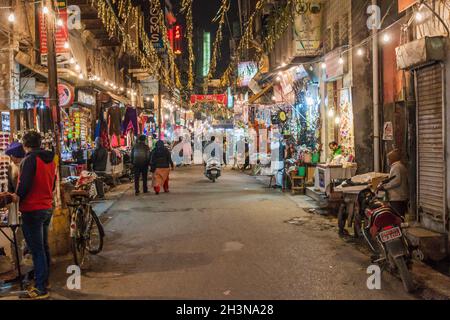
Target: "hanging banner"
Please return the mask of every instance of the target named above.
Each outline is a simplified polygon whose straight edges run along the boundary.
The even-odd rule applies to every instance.
[[[225,94],[212,94],[210,95],[191,95],[191,104],[200,103],[217,103],[225,105],[227,105],[227,95]]]
[[[55,6],[58,18],[62,21],[61,25],[56,24],[55,26],[56,30],[55,35],[55,43],[56,59],[58,64],[64,64],[69,62],[71,56],[70,47],[65,45],[69,43],[68,18],[67,7],[66,0],[55,0]],[[43,13],[43,11],[39,9],[39,27],[40,43],[41,65],[47,65],[48,48],[47,45],[47,15]]]
[[[294,40],[294,56],[304,57],[307,56],[316,56],[320,54],[321,44],[322,11],[323,7],[322,1],[314,0],[298,2],[296,6],[296,13],[293,26]]]
[[[253,79],[258,72],[258,66],[256,62],[251,61],[249,62],[242,62],[238,64],[238,77],[237,81],[239,87],[244,87],[248,86],[249,82]]]

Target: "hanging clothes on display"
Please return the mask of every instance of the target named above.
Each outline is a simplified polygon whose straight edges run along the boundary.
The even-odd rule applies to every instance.
[[[138,122],[137,111],[134,107],[127,106],[125,113],[125,115],[122,127],[123,133],[126,134],[130,131],[129,130],[133,129],[134,135],[136,135],[139,133]]]
[[[120,109],[118,105],[114,105],[108,109],[107,116],[107,121],[109,125],[109,134],[112,135],[120,136],[121,132],[121,113]]]

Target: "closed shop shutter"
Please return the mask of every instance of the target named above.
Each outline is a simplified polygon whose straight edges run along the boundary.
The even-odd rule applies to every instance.
[[[444,124],[443,78],[443,68],[439,63],[431,66],[425,67],[416,71],[417,109],[417,136],[418,186],[417,191],[419,212],[436,221],[445,221],[446,209],[446,180]]]

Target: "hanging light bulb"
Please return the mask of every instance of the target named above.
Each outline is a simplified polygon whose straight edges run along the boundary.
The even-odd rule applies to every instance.
[[[58,20],[57,18],[57,26],[62,27],[63,25],[63,21],[60,17]]]
[[[79,79],[84,79],[84,76],[81,72],[79,75]]]
[[[335,114],[334,109],[331,108],[328,112],[328,116],[331,118],[334,117]]]
[[[383,36],[383,42],[386,43],[390,42],[391,37],[390,36],[389,34],[385,33]]]
[[[321,65],[321,67],[324,71],[327,67],[327,66],[325,62],[324,61]]]
[[[272,96],[272,100],[275,101],[276,101],[276,97],[274,96]]]
[[[44,6],[42,9],[43,14],[48,14],[49,12],[49,11],[48,7]]]
[[[335,124],[340,124],[341,119],[340,118],[339,116],[335,118]]]
[[[76,64],[75,69],[76,71],[80,71],[81,69],[80,65],[78,64]]]
[[[11,12],[8,17],[8,21],[11,23],[15,22],[15,16],[13,12]]]
[[[67,40],[64,44],[64,48],[67,49],[69,49],[70,46],[68,41]]]
[[[360,47],[357,51],[357,55],[361,57],[362,56],[364,55],[364,50],[361,48]]]
[[[344,60],[341,56],[338,61],[339,64],[342,65],[344,64]]]
[[[421,12],[417,12],[415,15],[415,18],[417,22],[422,22],[424,18],[423,14]]]
[[[280,82],[281,81],[281,77],[279,76],[277,76],[276,79],[276,81]]]
[[[74,64],[75,63],[75,59],[73,57],[71,58],[70,58],[69,62],[70,64]]]

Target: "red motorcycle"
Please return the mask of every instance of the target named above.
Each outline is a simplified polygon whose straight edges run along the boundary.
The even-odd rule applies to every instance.
[[[358,195],[359,215],[355,223],[359,225],[359,229],[369,246],[376,256],[374,263],[380,264],[383,269],[387,267],[393,271],[397,271],[403,283],[404,289],[409,293],[416,289],[409,270],[411,259],[410,247],[404,233],[404,229],[408,226],[404,222],[404,218],[395,211],[389,204],[379,200],[378,196],[379,188],[375,193],[369,189],[365,189]],[[393,178],[383,181],[383,184],[390,182]]]

